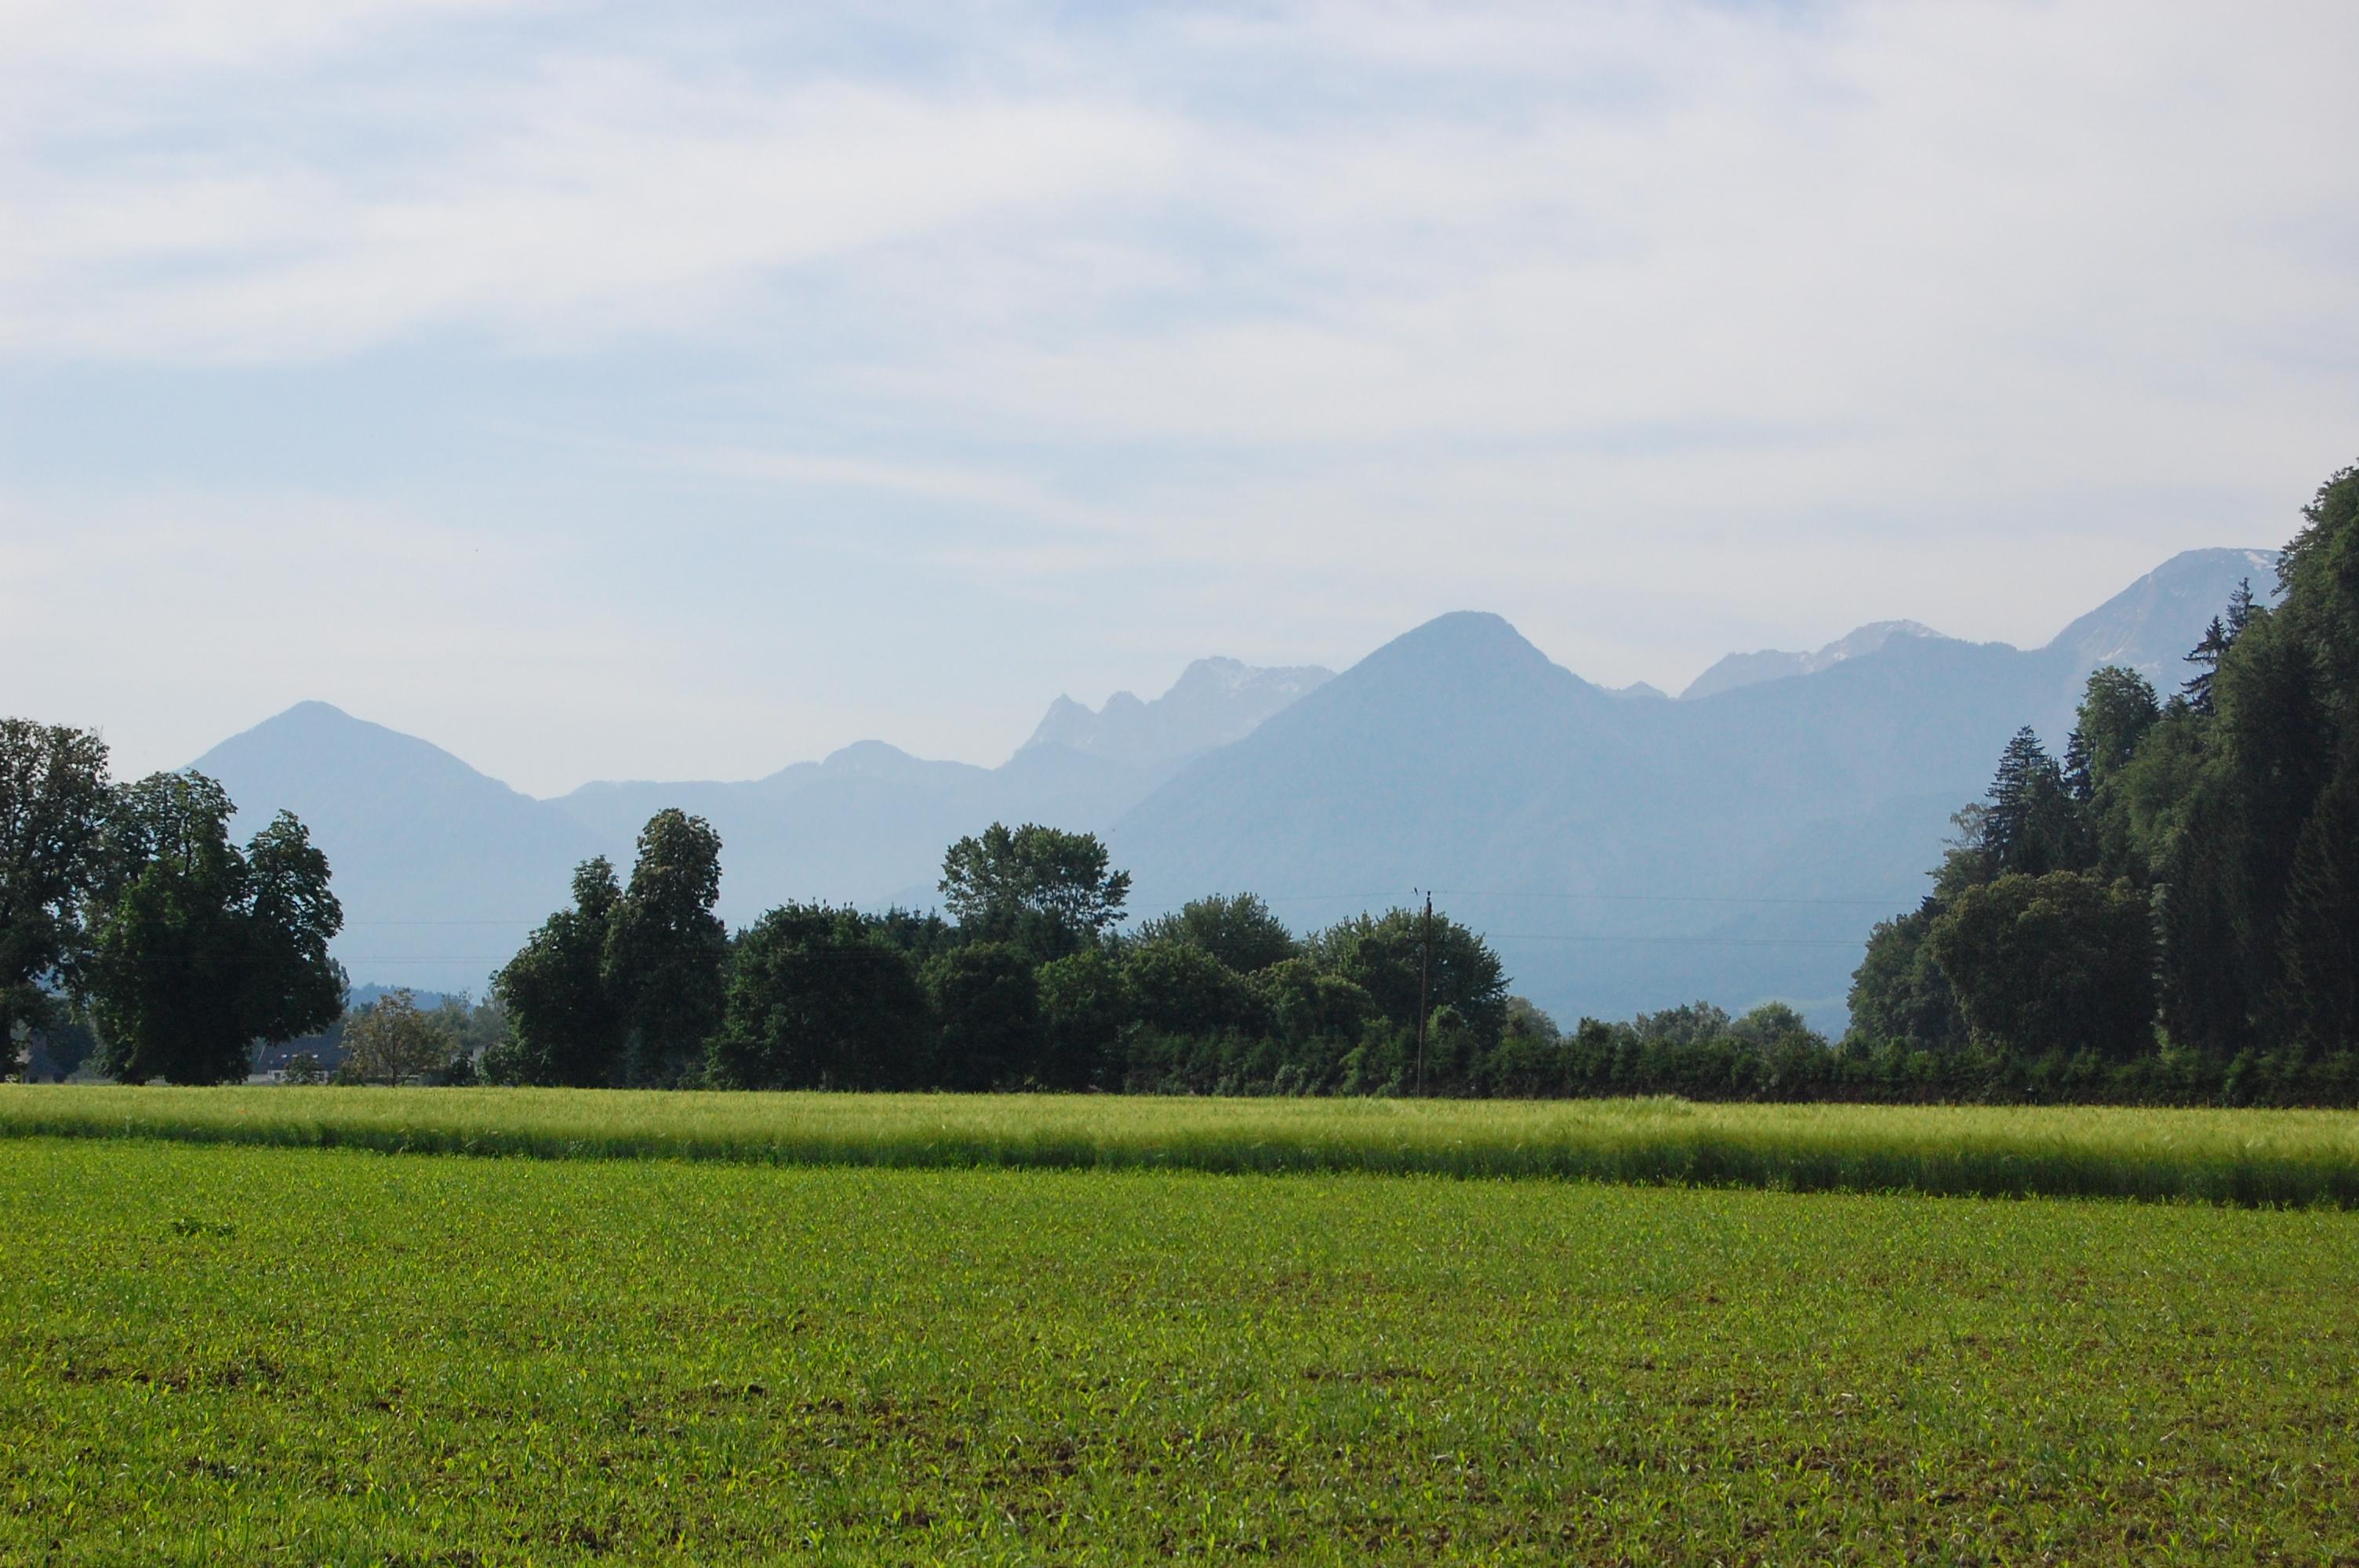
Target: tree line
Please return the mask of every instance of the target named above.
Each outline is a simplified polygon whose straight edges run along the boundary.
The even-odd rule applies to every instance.
[[[1397,906],[1299,936],[1253,894],[1212,895],[1122,930],[1129,881],[1094,835],[1000,823],[951,846],[943,859],[940,913],[786,903],[730,935],[715,917],[720,841],[701,819],[668,810],[647,823],[627,883],[602,859],[578,869],[571,906],[552,914],[494,981],[508,1032],[478,1063],[484,1080],[517,1084],[754,1088],[1103,1090],[1138,1093],[1551,1095],[1627,1092],[1680,1051],[1714,1057],[1723,1077],[1767,1090],[1828,1045],[1789,1009],[1772,1004],[1736,1021],[1708,1006],[1562,1033],[1540,1009],[1512,994],[1500,958],[1480,935],[1445,914]]]
[[[2190,654],[2185,684],[2165,697],[2136,672],[2108,667],[2090,676],[2061,759],[2025,728],[2006,746],[1986,801],[1969,807],[1920,906],[1875,926],[1853,987],[1846,1054],[1894,1091],[1949,1098],[2019,1098],[2344,1105],[2359,1102],[2359,467],[2337,472],[2319,489],[2278,564],[2278,602],[2271,609],[2243,586]]]

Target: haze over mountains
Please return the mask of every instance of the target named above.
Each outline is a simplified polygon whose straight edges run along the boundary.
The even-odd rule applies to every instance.
[[[1333,677],[1332,672],[1318,666],[1255,668],[1231,658],[1214,657],[1193,662],[1167,693],[1146,703],[1128,691],[1117,691],[1095,712],[1060,694],[1035,730],[1026,747],[1060,746],[1123,762],[1151,772],[1167,771],[1199,753],[1239,740],[1270,716]]]
[[[1867,927],[1918,898],[1954,809],[1983,792],[2006,737],[2026,721],[2060,741],[2086,673],[2105,662],[2136,666],[2167,693],[2184,678],[2183,656],[2242,579],[2273,590],[2274,553],[2215,548],[2180,555],[2034,650],[1958,641],[1903,621],[1865,627],[1816,653],[1732,654],[1675,700],[1604,691],[1555,665],[1495,615],[1453,613],[1399,636],[1341,675],[1201,660],[1152,702],[1120,693],[1096,712],[1060,697],[1028,741],[997,769],[922,760],[875,741],[749,782],[597,783],[549,801],[523,796],[428,742],[306,702],[212,749],[192,765],[222,779],[248,818],[292,808],[330,856],[350,925],[337,949],[356,980],[474,990],[563,897],[573,864],[603,852],[626,871],[635,831],[656,809],[673,805],[709,816],[724,838],[723,915],[734,925],[788,898],[929,904],[943,846],[996,818],[1101,831],[1136,879],[1132,908],[1142,914],[1211,891],[1258,891],[1300,928],[1434,890],[1439,903],[1492,935],[1521,991],[1560,1015],[1618,1016],[1703,997],[1734,1008],[1777,996],[1833,1024]]]
[[[1793,676],[1815,673],[1843,661],[1875,652],[1894,636],[1940,636],[1930,628],[1912,621],[1874,622],[1811,653],[1768,650],[1724,655],[1680,693],[1681,700],[1700,698],[1740,687]]]

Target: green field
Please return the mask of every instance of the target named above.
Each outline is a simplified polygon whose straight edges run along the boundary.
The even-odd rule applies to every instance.
[[[1691,1104],[1669,1099],[1557,1102],[1002,1096],[774,1094],[484,1089],[84,1087],[0,1085],[0,1136],[114,1137],[546,1158],[669,1158],[768,1163],[1419,1173],[1569,1177],[1624,1182],[1998,1196],[2047,1195],[2359,1206],[2359,1112],[2324,1111]]]
[[[2322,1208],[1882,1196],[1397,1176],[787,1167],[718,1162],[394,1158],[362,1152],[22,1137],[0,1141],[0,1561],[462,1564],[614,1562],[1532,1562],[2359,1563],[2359,1215]]]

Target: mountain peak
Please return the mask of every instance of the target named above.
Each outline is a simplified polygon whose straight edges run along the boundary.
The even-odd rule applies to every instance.
[[[299,701],[241,732],[241,736],[291,733],[327,734],[342,730],[363,731],[386,728],[357,718],[333,704],[317,698]]]
[[[1359,668],[1378,670],[1396,665],[1425,665],[1462,675],[1509,670],[1537,671],[1559,667],[1503,617],[1494,612],[1461,610],[1438,616],[1393,639],[1370,654]]]
[[[2256,600],[2270,605],[2277,600],[2277,551],[2253,548],[2210,548],[2185,551],[2176,555],[2093,611],[2073,621],[2049,643],[2046,651],[2068,656],[2079,674],[2114,664],[2138,671],[2167,693],[2184,676],[2181,656],[2200,640],[2212,616],[2222,613],[2240,580],[2251,582]]]
[[[543,913],[563,902],[571,868],[600,846],[556,808],[521,795],[431,742],[353,716],[326,702],[306,700],[222,742],[190,765],[220,781],[239,809],[235,831],[245,834],[282,808],[297,814],[329,860],[348,924],[331,948],[363,981],[385,980],[439,989],[478,989]]]
[[[969,764],[925,760],[884,741],[871,739],[853,742],[828,754],[818,766],[822,774],[875,780],[911,780],[945,771],[964,771]]]
[[[1493,611],[1464,610],[1442,613],[1417,626],[1394,640],[1394,644],[1415,643],[1472,647],[1493,646],[1503,648],[1518,647],[1538,652],[1504,616]]]
[[[285,762],[317,769],[326,758],[390,776],[427,774],[482,777],[455,756],[424,740],[354,716],[325,700],[309,699],[295,704],[218,744],[190,766],[211,776],[225,777],[225,772],[260,764],[267,771]]]

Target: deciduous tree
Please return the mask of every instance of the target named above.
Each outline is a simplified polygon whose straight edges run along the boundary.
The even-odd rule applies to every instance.
[[[946,851],[940,888],[947,910],[973,939],[1018,944],[1041,961],[1062,957],[1086,946],[1120,922],[1130,882],[1128,872],[1108,870],[1108,850],[1093,834],[1069,832],[1029,823],[1013,829],[995,822],[981,835],[961,838]]]
[[[1006,943],[973,943],[941,954],[927,966],[926,978],[940,1031],[935,1076],[941,1087],[967,1090],[1016,1087],[1037,1078],[1041,1037],[1039,1000],[1035,968],[1024,953]]]
[[[107,851],[114,886],[96,924],[89,982],[106,1072],[127,1082],[215,1083],[245,1076],[255,1043],[289,1039],[332,1023],[341,1011],[345,979],[326,950],[342,924],[342,911],[329,886],[329,867],[296,818],[283,812],[241,852],[229,839],[233,803],[216,782],[196,773],[158,773],[125,790],[110,822]]]
[[[393,1086],[421,1080],[447,1070],[459,1047],[458,1036],[448,1021],[438,1012],[419,1010],[412,991],[406,988],[389,991],[354,1012],[348,1021],[342,1037],[343,1056],[335,1077],[340,1083]]]
[[[2010,874],[1966,892],[1932,925],[1927,938],[1933,956],[1955,989],[1962,1014],[1976,1035],[2017,1054],[2089,1050],[2118,1061],[2155,1048],[2152,917],[2147,902],[2134,888],[2068,871],[2040,876]]]
[[[1429,922],[1421,911],[1396,907],[1378,916],[1361,915],[1331,927],[1314,938],[1313,957],[1329,969],[1360,987],[1372,998],[1384,1019],[1412,1032],[1418,1024],[1423,942],[1430,936],[1430,969],[1425,994],[1428,1008],[1455,1007],[1475,1037],[1485,1044],[1495,1041],[1506,1019],[1506,977],[1498,957],[1476,932],[1438,913]]]
[[[737,935],[731,945],[723,1023],[711,1044],[710,1077],[720,1087],[890,1089],[921,1085],[929,1008],[917,970],[909,957],[856,911],[791,903],[772,911]]]
[[[57,994],[73,979],[86,953],[86,908],[100,885],[103,869],[101,847],[114,793],[107,780],[107,749],[97,735],[13,718],[0,720],[0,1075],[16,1070],[19,1030],[42,1030],[55,1016]]]
[[[1299,945],[1291,930],[1256,894],[1212,895],[1189,902],[1180,911],[1142,922],[1136,934],[1137,941],[1176,941],[1201,949],[1238,974],[1249,975],[1298,956]]]
[[[631,881],[616,904],[607,935],[604,967],[606,984],[619,1003],[625,1024],[625,1075],[631,1084],[669,1087],[701,1068],[708,1042],[723,1021],[727,930],[712,912],[721,887],[720,838],[705,819],[671,807],[655,815],[641,831]]]
[[[494,995],[507,1011],[511,1039],[490,1065],[495,1074],[507,1081],[547,1086],[597,1087],[617,1083],[621,1075],[625,1021],[621,1006],[606,982],[605,957],[609,932],[621,892],[610,862],[598,856],[577,867],[572,880],[573,907],[552,914],[494,979]]]

